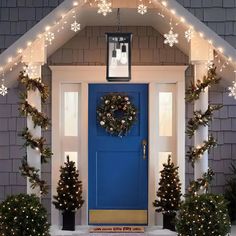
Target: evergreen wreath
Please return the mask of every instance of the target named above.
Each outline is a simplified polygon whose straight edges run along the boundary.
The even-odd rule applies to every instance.
[[[98,106],[97,111],[97,119],[101,127],[103,127],[106,131],[112,135],[121,137],[127,135],[127,134],[130,130],[137,119],[137,110],[135,106],[131,103],[130,98],[129,96],[120,94],[121,93],[111,93],[101,97],[101,104]]]
[[[27,102],[27,92],[39,90],[43,105],[49,97],[49,87],[42,82],[41,78],[33,79],[29,78],[25,71],[21,71],[18,80],[24,89],[24,92],[20,94],[21,101],[19,105],[19,110],[21,115],[26,116],[31,116],[34,125],[34,129],[37,125],[46,131],[50,125],[49,119],[45,113],[41,112]],[[46,141],[43,137],[39,138],[35,138],[29,130],[26,128],[19,134],[25,141],[22,147],[30,147],[35,150],[39,151],[41,158],[41,163],[47,163],[49,158],[51,158],[52,154],[50,147],[46,147]],[[40,187],[40,193],[44,195],[48,193],[48,187],[45,181],[41,179],[39,174],[39,170],[34,167],[29,165],[27,159],[27,155],[25,155],[22,160],[22,164],[20,168],[19,168],[21,173],[23,177],[28,177],[31,184],[31,188]]]

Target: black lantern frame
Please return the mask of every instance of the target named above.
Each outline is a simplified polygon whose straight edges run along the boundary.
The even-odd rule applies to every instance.
[[[106,33],[107,43],[107,58],[106,77],[108,81],[113,82],[117,81],[118,82],[125,82],[130,81],[131,77],[131,49],[132,33],[125,33],[117,32],[115,33]]]

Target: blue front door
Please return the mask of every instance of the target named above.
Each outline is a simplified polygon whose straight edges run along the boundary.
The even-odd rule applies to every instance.
[[[89,195],[88,199],[89,209],[89,224],[147,224],[148,192],[148,159],[147,152],[144,156],[144,150],[143,141],[147,141],[148,135],[148,89],[147,85],[139,84],[111,84],[107,85],[97,84],[89,85],[89,161]],[[128,95],[138,111],[137,117],[137,121],[133,126],[127,136],[121,138],[109,135],[98,123],[97,120],[96,110],[101,101],[100,97],[113,92],[117,92]]]

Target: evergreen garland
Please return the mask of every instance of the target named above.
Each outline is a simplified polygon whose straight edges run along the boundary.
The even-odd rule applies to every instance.
[[[48,86],[43,83],[41,79],[42,78],[34,79],[29,78],[25,71],[21,71],[19,76],[18,81],[25,87],[26,91],[30,91],[31,90],[36,91],[37,88],[40,93],[41,98],[42,100],[42,104],[43,102],[44,104],[49,97],[49,90]]]
[[[153,202],[153,206],[156,207],[156,211],[158,212],[162,212],[164,214],[170,214],[174,213],[179,209],[180,205],[181,191],[181,187],[180,180],[178,174],[178,168],[180,167],[175,167],[174,164],[171,159],[171,157],[169,154],[167,164],[163,164],[164,169],[160,172],[161,174],[161,178],[159,184],[159,188],[157,192],[157,198],[158,199]]]
[[[79,175],[78,171],[75,166],[75,162],[69,160],[69,156],[67,156],[67,161],[64,163],[65,167],[61,166],[60,171],[60,179],[58,183],[57,191],[57,195],[52,197],[56,200],[52,202],[55,205],[56,209],[60,210],[64,212],[72,212],[82,207],[84,200],[82,200],[82,182],[78,180]]]
[[[22,162],[22,167],[21,165],[20,169],[22,176],[30,178],[29,179],[29,181],[31,185],[31,189],[32,187],[33,189],[38,186],[40,187],[40,193],[44,195],[47,194],[48,190],[48,187],[45,181],[40,179],[39,172],[39,170],[34,167],[29,166],[27,162],[27,157],[25,156]]]
[[[186,134],[190,137],[188,138],[192,138],[196,130],[201,126],[207,126],[209,125],[209,121],[212,121],[213,117],[213,111],[214,111],[218,110],[222,108],[222,105],[208,105],[208,109],[204,112],[206,113],[202,113],[202,111],[194,111],[194,115],[193,118],[189,119],[187,126]]]
[[[22,131],[21,135],[25,141],[26,142],[22,145],[25,147],[29,147],[30,146],[31,148],[36,150],[40,152],[41,158],[41,163],[47,163],[47,159],[51,158],[52,154],[51,149],[47,147],[45,147],[45,142],[46,142],[45,138],[42,137],[38,138],[33,138],[32,134],[28,131],[28,128],[26,128]]]
[[[50,236],[49,229],[49,224],[47,221],[47,213],[45,209],[40,202],[39,198],[34,195],[21,194],[13,196],[7,197],[7,199],[0,204],[0,235],[3,236],[45,236]]]
[[[27,92],[32,91],[39,91],[41,98],[43,104],[49,97],[49,88],[42,82],[41,78],[33,79],[29,78],[25,71],[21,71],[18,80],[25,90],[25,92],[20,95],[21,100],[19,108],[20,114],[24,116],[30,116],[35,127],[39,126],[43,129],[47,130],[50,123],[48,118],[45,113],[39,111],[34,107],[28,103],[27,98]],[[30,147],[35,150],[40,152],[41,159],[41,163],[47,163],[48,159],[50,159],[52,155],[51,149],[49,147],[45,147],[47,141],[43,137],[39,138],[35,138],[26,127],[19,135],[25,140],[23,147]],[[34,167],[30,166],[27,161],[27,155],[23,157],[22,162],[20,169],[21,175],[28,178],[32,188],[40,187],[40,193],[44,195],[48,193],[48,187],[45,181],[40,178],[39,170]]]
[[[197,179],[197,181],[191,181],[188,190],[188,194],[185,196],[193,196],[197,195],[197,193],[201,190],[206,190],[204,191],[208,192],[209,185],[213,179],[214,174],[215,175],[212,169],[210,167],[207,172],[203,174],[202,178]]]
[[[186,90],[186,96],[185,98],[187,102],[192,102],[199,99],[200,95],[206,88],[219,83],[221,79],[217,76],[216,69],[216,67],[214,67],[210,69],[209,68],[207,76],[204,76],[203,81],[198,80],[196,84],[195,83],[191,83],[190,87]]]
[[[205,143],[202,146],[198,147],[189,147],[189,150],[186,155],[187,156],[189,161],[191,162],[193,167],[194,167],[194,165],[195,161],[200,159],[206,150],[207,151],[209,152],[211,148],[213,148],[217,146],[217,143],[215,139],[212,135],[210,135],[208,140],[203,142]]]
[[[32,117],[32,120],[34,124],[34,129],[36,126],[40,126],[44,129],[47,130],[49,125],[50,125],[49,119],[44,112],[40,112],[34,107],[29,104],[27,100],[24,99],[20,104],[19,110],[21,115],[24,116],[28,116],[28,115]]]

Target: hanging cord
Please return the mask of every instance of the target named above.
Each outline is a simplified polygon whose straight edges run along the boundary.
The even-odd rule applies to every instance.
[[[120,8],[118,8],[117,11],[117,31],[120,32]]]

